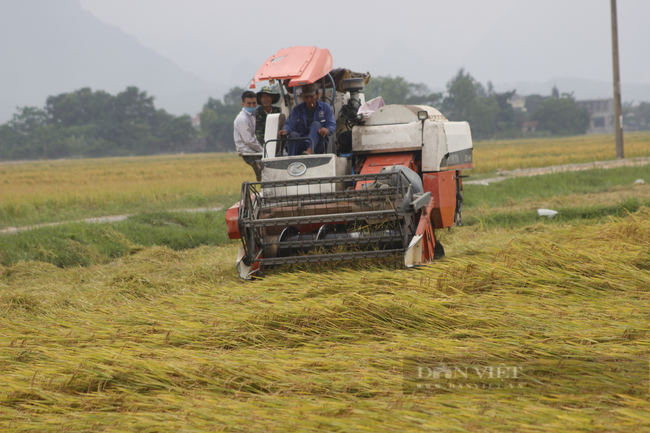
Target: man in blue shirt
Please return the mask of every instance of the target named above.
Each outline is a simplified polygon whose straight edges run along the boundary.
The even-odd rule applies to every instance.
[[[278,133],[278,138],[286,137],[293,138],[307,138],[304,140],[288,141],[287,144],[288,155],[292,156],[304,154],[321,154],[325,152],[327,142],[326,138],[334,133],[336,129],[336,123],[332,109],[329,105],[318,100],[319,93],[317,84],[302,85],[302,95],[304,102],[296,106],[292,111],[289,117],[282,128]]]

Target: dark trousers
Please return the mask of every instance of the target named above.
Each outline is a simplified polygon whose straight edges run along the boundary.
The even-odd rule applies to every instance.
[[[318,122],[314,121],[311,125],[309,134],[305,138],[309,137],[313,140],[308,139],[292,141],[287,142],[289,156],[302,155],[308,148],[312,147],[312,154],[320,154],[324,153],[324,139],[318,132],[323,126]],[[294,131],[289,136],[289,138],[301,138],[302,136],[298,133]]]
[[[259,182],[262,180],[261,175],[261,169],[262,171],[261,165],[259,162],[262,158],[262,154],[245,154],[245,153],[241,155],[244,161],[254,169],[257,181]]]

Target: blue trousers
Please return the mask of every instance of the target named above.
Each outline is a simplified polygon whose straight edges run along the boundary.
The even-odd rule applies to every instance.
[[[304,138],[308,137],[313,140],[306,139],[302,140],[288,141],[287,144],[289,156],[302,155],[308,148],[312,147],[312,154],[320,154],[324,153],[324,148],[323,137],[318,132],[323,126],[318,122],[314,121],[311,125],[309,134]],[[302,136],[295,131],[289,134],[289,138],[301,138]]]

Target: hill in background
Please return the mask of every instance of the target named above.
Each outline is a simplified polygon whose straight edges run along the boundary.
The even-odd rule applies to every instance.
[[[123,31],[96,18],[88,12],[81,9],[78,0],[39,1],[33,0],[0,0],[0,96],[0,124],[11,118],[17,106],[44,106],[47,97],[85,87],[116,93],[129,86],[136,86],[156,98],[156,105],[174,114],[195,114],[210,96],[220,96],[226,89],[208,84],[151,49],[143,47],[135,37],[127,35]]]
[[[78,0],[0,0],[0,124],[9,121],[17,106],[43,106],[47,97],[87,87],[115,94],[129,86],[136,86],[155,98],[156,106],[176,115],[198,113],[209,97],[219,98],[231,87],[242,86],[255,71],[257,64],[279,48],[279,38],[262,41],[254,47],[243,43],[234,47],[223,43],[226,33],[202,33],[199,25],[182,31],[175,17],[155,14],[136,16],[129,14],[131,26],[119,28],[106,22],[111,17],[83,10]],[[325,46],[335,52],[335,64],[348,66],[348,62],[363,71],[368,70],[376,77],[385,75],[400,76],[411,82],[424,82],[434,91],[441,91],[461,66],[483,83],[491,80],[499,93],[515,89],[520,94],[549,94],[554,84],[563,92],[573,92],[576,99],[612,98],[612,83],[595,72],[585,75],[577,65],[587,64],[592,71],[611,71],[610,35],[607,29],[609,8],[578,0],[563,5],[561,25],[549,31],[548,24],[560,12],[548,6],[526,2],[516,4],[476,42],[460,38],[430,51],[406,42],[393,35],[373,50],[365,46],[350,53],[343,49],[350,45],[335,33],[328,35]],[[621,6],[622,97],[625,102],[650,101],[650,62],[632,41],[643,40],[645,10],[641,3],[632,5],[625,3]],[[138,41],[156,37],[149,24],[156,20],[159,33],[164,24],[174,36],[175,49],[183,53],[145,47]],[[301,43],[293,33],[285,37],[287,46]],[[207,1],[200,11],[214,11]],[[571,17],[585,17],[578,27]],[[563,72],[549,67],[556,64],[563,65]],[[225,21],[218,27],[224,32],[229,28]],[[230,46],[234,53],[222,52],[223,46]],[[437,32],[453,31],[443,26]],[[531,20],[531,14],[544,18]],[[519,39],[526,41],[522,48]],[[229,13],[236,13],[233,5]]]

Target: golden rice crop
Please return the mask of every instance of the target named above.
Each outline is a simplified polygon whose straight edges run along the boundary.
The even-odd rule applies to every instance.
[[[555,138],[542,138],[515,140],[482,142],[474,143],[474,165],[473,174],[478,174],[494,172],[498,170],[510,170],[526,168],[531,168],[578,163],[613,160],[616,158],[615,149],[615,140],[613,134],[598,134]],[[650,132],[631,132],[625,134],[625,158],[644,157],[650,156]]]
[[[148,248],[108,265],[63,269],[40,263],[22,263],[0,269],[0,389],[0,427],[5,431],[407,431],[527,432],[568,431],[643,431],[650,428],[648,389],[631,392],[601,375],[588,384],[576,380],[588,372],[566,365],[550,387],[525,393],[458,391],[408,395],[402,392],[402,358],[419,356],[446,363],[479,362],[494,358],[506,363],[572,356],[584,360],[615,359],[622,367],[629,358],[648,360],[650,349],[647,305],[650,300],[650,209],[644,208],[629,217],[583,227],[535,225],[519,229],[485,231],[475,226],[443,234],[449,257],[418,270],[367,267],[354,271],[345,266],[297,272],[274,272],[265,279],[249,283],[239,282],[232,264],[237,245],[174,252],[162,247]]]
[[[23,262],[0,269],[0,430],[5,431],[371,431],[422,430],[484,432],[644,431],[650,429],[647,374],[650,347],[647,306],[650,298],[650,210],[643,208],[637,213],[604,223],[579,226],[535,224],[515,229],[484,229],[474,226],[438,233],[449,256],[419,270],[406,270],[375,262],[273,269],[266,278],[248,284],[239,280],[233,264],[238,244],[176,252],[162,247],[144,248],[109,264],[63,269],[42,262]],[[201,155],[39,162],[0,166],[0,204],[59,200],[62,206],[83,202],[164,201],[185,194],[235,194],[252,172],[236,155]],[[550,367],[551,385],[519,393],[446,390],[427,395],[403,393],[402,366],[405,357],[422,357],[440,363],[527,363],[564,358],[592,361],[593,367],[568,362]],[[604,135],[538,141],[476,143],[475,158],[478,172],[526,166],[585,161],[570,158],[591,158],[609,140]],[[647,156],[648,134],[626,134],[627,156]],[[639,361],[647,381],[622,377],[631,360]],[[608,376],[592,374],[607,359],[623,369]],[[513,151],[521,158],[516,166],[488,166],[495,161],[506,162]],[[612,190],[599,199],[614,203],[618,190]],[[552,199],[588,203],[596,197]],[[529,210],[533,202],[517,205]]]
[[[115,158],[28,162],[13,164],[0,164],[0,206],[18,207],[23,203],[37,206],[46,203],[54,203],[58,209],[82,204],[100,206],[110,203],[169,202],[181,196],[193,194],[203,197],[238,194],[243,180],[251,180],[252,170],[235,154],[213,154],[204,154]],[[615,159],[613,135],[586,135],[571,137],[485,142],[476,142],[474,148],[475,174],[520,168],[540,167],[563,164]],[[650,156],[650,133],[638,132],[625,134],[626,157]]]
[[[172,201],[182,195],[193,194],[201,196],[211,196],[238,193],[242,183],[253,171],[235,154],[209,154],[65,160],[29,162],[0,165],[0,205],[27,203],[35,205],[53,201],[60,208],[82,204],[101,205],[110,202],[127,203]]]

